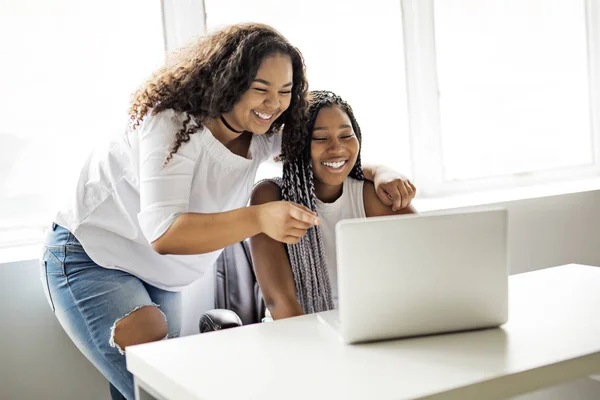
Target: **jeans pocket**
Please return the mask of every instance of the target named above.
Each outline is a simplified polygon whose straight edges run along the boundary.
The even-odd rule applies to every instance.
[[[65,276],[65,262],[66,258],[67,246],[61,245],[63,246],[46,246],[43,254],[41,260],[45,262],[46,275],[51,276],[57,275],[61,276]]]
[[[40,277],[46,298],[53,313],[55,312],[55,308],[50,291],[47,270],[47,263],[44,256],[40,261]]]

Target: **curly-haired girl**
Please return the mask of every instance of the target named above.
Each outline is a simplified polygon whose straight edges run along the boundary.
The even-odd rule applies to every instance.
[[[77,346],[111,383],[111,393],[118,398],[117,389],[126,399],[133,399],[133,380],[125,365],[124,351],[127,346],[178,336],[181,323],[181,290],[199,278],[211,267],[223,248],[260,233],[284,243],[294,243],[319,220],[314,213],[301,205],[283,201],[256,207],[246,207],[259,164],[283,151],[293,153],[294,141],[281,148],[281,136],[302,129],[307,105],[305,98],[307,85],[302,54],[272,27],[259,24],[241,24],[228,27],[201,38],[175,54],[133,96],[128,130],[101,149],[96,149],[82,168],[72,201],[57,214],[46,239],[42,265],[43,281],[49,301],[59,321]],[[382,184],[389,189],[406,184],[401,177]]]

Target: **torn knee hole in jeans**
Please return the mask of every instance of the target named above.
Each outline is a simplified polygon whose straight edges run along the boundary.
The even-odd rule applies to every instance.
[[[167,321],[166,315],[160,310],[160,306],[154,303],[150,303],[152,304],[142,305],[135,308],[116,320],[111,327],[110,334],[109,345],[117,349],[121,355],[125,355],[125,351],[115,340],[115,331],[118,323],[136,311],[142,308],[147,307],[156,307]],[[168,339],[169,337],[168,332],[165,337],[160,340]]]

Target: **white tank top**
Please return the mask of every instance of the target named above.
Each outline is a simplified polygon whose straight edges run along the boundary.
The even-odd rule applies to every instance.
[[[333,301],[337,309],[338,305],[338,295],[337,274],[335,229],[336,223],[343,219],[366,218],[366,215],[363,198],[363,181],[359,181],[349,177],[344,181],[342,194],[334,203],[324,203],[317,199],[316,206],[316,211],[321,220],[320,229],[322,235],[324,247],[326,263],[331,285]]]

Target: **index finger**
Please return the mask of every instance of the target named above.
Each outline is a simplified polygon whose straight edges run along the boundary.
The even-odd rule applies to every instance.
[[[296,205],[292,209],[290,215],[295,219],[302,222],[307,223],[311,225],[319,225],[320,221],[316,214],[311,211],[305,207],[303,209],[301,205]]]
[[[410,195],[409,191],[407,187],[404,183],[400,183],[398,187],[399,192],[401,197],[401,205],[400,209],[404,208],[408,206],[410,201]]]
[[[401,209],[402,207],[402,196],[399,190],[398,186],[395,185],[390,188],[389,187],[388,193],[392,201],[392,210],[396,211]]]
[[[294,202],[290,202],[292,205],[301,209],[304,211],[305,211],[312,214],[314,216],[318,215],[315,212],[311,210],[307,207],[301,204],[296,203]]]
[[[391,195],[389,194],[380,186],[380,187],[376,189],[376,192],[379,198],[382,203],[388,206],[392,206],[393,204],[393,199]]]

